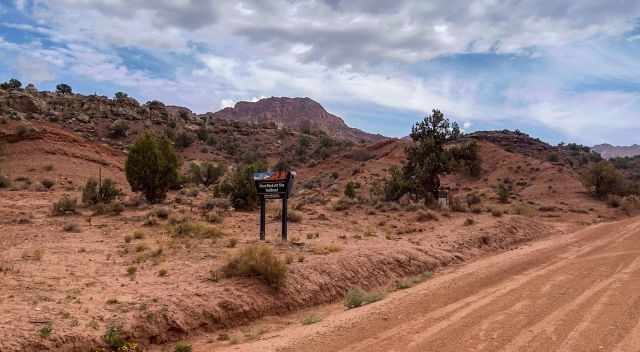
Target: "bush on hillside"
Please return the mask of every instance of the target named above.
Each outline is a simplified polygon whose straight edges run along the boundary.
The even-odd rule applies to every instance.
[[[240,252],[229,260],[221,270],[227,277],[242,276],[257,276],[272,287],[278,289],[284,284],[286,276],[287,268],[286,264],[273,254],[272,248],[264,245],[251,245]]]
[[[18,80],[14,78],[13,78],[8,81],[1,84],[0,85],[0,89],[7,90],[11,90],[20,89],[22,85],[22,83]]]
[[[103,181],[99,186],[98,183],[94,178],[89,178],[82,188],[82,203],[86,205],[94,205],[100,203],[109,203],[118,197],[122,193],[118,190],[115,182],[108,178]]]
[[[55,216],[60,216],[70,214],[75,214],[77,207],[77,200],[71,198],[67,195],[62,196],[64,197],[52,204],[52,214]]]
[[[450,159],[452,163],[452,168],[461,170],[466,175],[472,177],[476,177],[480,176],[482,170],[481,167],[481,160],[479,156],[479,145],[475,142],[470,142],[459,146],[453,147],[448,151],[450,155]]]
[[[499,184],[497,189],[496,192],[498,199],[501,203],[508,203],[511,192],[510,188],[506,185],[502,183],[500,184]]]
[[[176,134],[175,139],[175,144],[176,148],[180,149],[184,149],[187,148],[192,145],[195,139],[191,133],[184,131],[180,131]]]
[[[67,95],[68,94],[72,94],[72,88],[68,85],[63,83],[56,85],[56,92],[59,94]]]
[[[255,184],[253,178],[253,173],[266,170],[266,166],[259,164],[251,164],[246,166],[237,168],[237,169],[217,186],[215,192],[219,195],[228,196],[233,207],[242,210],[250,210],[255,209],[258,200],[258,196],[255,188]]]
[[[178,178],[178,169],[179,165],[177,156],[169,140],[165,138],[159,138],[147,133],[141,137],[131,146],[125,165],[126,176],[133,192],[142,192],[148,201],[154,203],[158,202],[164,199],[169,188],[177,182]]]
[[[209,162],[206,162],[200,165],[196,163],[191,163],[189,172],[190,176],[192,182],[196,184],[203,184],[207,186],[217,183],[219,179],[223,176],[225,172],[225,168],[223,165]]]
[[[355,185],[352,181],[348,181],[345,187],[344,194],[347,197],[351,199],[354,199],[356,196],[356,192]]]
[[[410,191],[410,184],[405,178],[402,170],[395,166],[389,169],[389,178],[385,180],[383,187],[384,201],[397,201],[405,194]]]
[[[624,179],[621,173],[608,161],[601,161],[593,166],[589,171],[586,177],[586,183],[592,190],[595,196],[601,199],[605,199],[609,194],[620,194],[624,192]]]

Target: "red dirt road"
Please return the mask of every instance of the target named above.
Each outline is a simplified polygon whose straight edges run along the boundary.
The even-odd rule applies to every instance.
[[[538,351],[640,351],[640,217],[619,222],[596,225],[572,234],[535,243],[529,246],[474,262],[452,270],[411,289],[394,293],[378,303],[328,316],[320,323],[308,326],[297,326],[265,336],[253,343],[226,347],[227,351],[367,351]]]

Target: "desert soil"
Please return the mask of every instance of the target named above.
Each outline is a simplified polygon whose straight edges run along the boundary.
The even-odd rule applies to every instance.
[[[640,351],[640,217],[617,222],[594,225],[566,236],[553,237],[510,251],[460,266],[410,289],[395,292],[383,300],[357,309],[326,308],[324,314],[328,314],[320,323],[304,326],[299,323],[264,336],[250,343],[214,348],[203,338],[194,340],[194,351],[368,351]]]

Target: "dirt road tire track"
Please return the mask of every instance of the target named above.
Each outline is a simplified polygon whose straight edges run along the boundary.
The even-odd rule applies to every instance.
[[[406,291],[398,292],[381,302],[330,317],[316,326],[292,328],[278,333],[276,337],[232,348],[237,351],[393,351],[612,351],[622,352],[640,351],[640,217],[619,222],[596,225],[570,235],[539,242],[527,247],[474,262]]]

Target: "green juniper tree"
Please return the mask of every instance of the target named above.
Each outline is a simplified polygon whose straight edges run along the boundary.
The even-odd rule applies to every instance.
[[[404,168],[405,179],[409,181],[410,185],[409,191],[419,198],[428,203],[438,196],[440,185],[440,175],[449,171],[450,165],[449,161],[450,155],[444,148],[445,143],[458,138],[461,134],[457,123],[450,123],[439,110],[434,109],[431,114],[415,125],[412,129],[410,136],[414,143],[406,149],[407,161]]]

